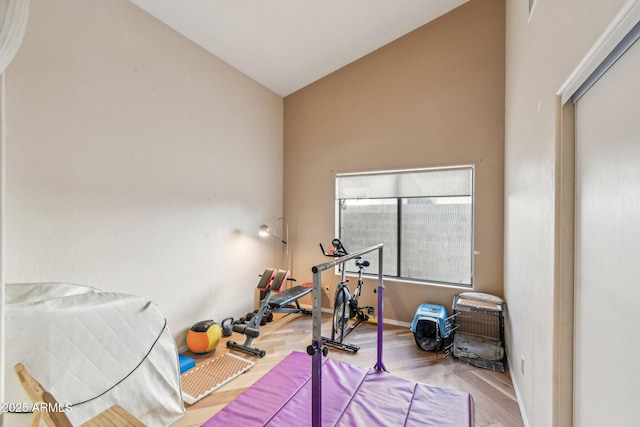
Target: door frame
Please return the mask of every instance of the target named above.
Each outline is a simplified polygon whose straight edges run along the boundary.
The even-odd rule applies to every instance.
[[[575,302],[574,294],[575,184],[575,109],[573,98],[581,96],[613,63],[610,58],[625,42],[625,38],[640,21],[640,0],[629,0],[623,7],[576,68],[569,76],[557,92],[556,119],[555,170],[556,174],[555,191],[554,292],[554,376],[553,417],[555,426],[573,426],[574,410],[574,336],[575,320],[574,316]]]

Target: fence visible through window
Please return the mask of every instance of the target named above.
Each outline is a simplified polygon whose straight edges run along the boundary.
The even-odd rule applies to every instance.
[[[417,281],[471,286],[473,277],[473,167],[467,166],[454,168],[402,171],[366,174],[338,175],[336,179],[336,203],[338,226],[338,236],[351,252],[380,243],[385,244],[384,276]],[[377,259],[371,259],[371,271],[377,271]],[[346,267],[348,271],[356,271],[352,261]]]

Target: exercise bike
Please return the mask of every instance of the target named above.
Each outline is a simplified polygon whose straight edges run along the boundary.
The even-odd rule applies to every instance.
[[[363,270],[371,264],[368,260],[359,257],[355,259],[355,264],[358,269],[358,281],[354,293],[350,293],[348,282],[346,278],[346,269],[344,265],[341,268],[341,280],[336,288],[334,304],[331,339],[323,337],[323,341],[326,345],[349,351],[356,352],[361,348],[357,345],[345,342],[344,339],[352,332],[363,322],[368,321],[373,316],[374,308],[370,306],[359,307],[358,302],[361,295],[361,291],[363,282]],[[336,238],[332,240],[332,245],[328,252],[325,249],[321,242],[320,247],[325,256],[337,258],[348,255],[348,253],[340,240]],[[353,323],[349,325],[350,319],[355,319]]]

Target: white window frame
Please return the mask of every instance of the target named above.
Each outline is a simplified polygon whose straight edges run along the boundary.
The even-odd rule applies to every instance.
[[[426,279],[410,278],[401,276],[399,270],[397,275],[385,275],[385,278],[400,282],[414,283],[426,285],[440,285],[450,287],[460,287],[472,289],[474,285],[474,263],[475,245],[474,241],[475,237],[475,183],[476,175],[474,165],[456,165],[452,166],[398,170],[377,171],[350,173],[342,173],[336,174],[335,181],[335,219],[334,223],[335,227],[335,236],[340,236],[340,207],[341,199],[339,196],[338,182],[341,177],[349,177],[398,174],[447,171],[452,170],[468,170],[470,173],[470,184],[471,210],[469,261],[470,260],[469,284],[463,283],[449,282]],[[362,199],[375,199],[378,197],[362,197]],[[400,247],[397,247],[398,257],[400,257]],[[397,196],[396,199],[408,198]],[[419,197],[429,197],[426,194]]]

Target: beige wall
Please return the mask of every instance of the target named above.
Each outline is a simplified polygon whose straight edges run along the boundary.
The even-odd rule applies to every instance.
[[[65,281],[147,297],[158,304],[180,346],[187,328],[198,320],[242,315],[253,308],[257,275],[274,260],[271,242],[258,241],[257,227],[282,215],[282,98],[241,74],[125,0],[33,0],[26,37],[20,51],[6,73],[6,282],[43,281]]]
[[[505,168],[505,295],[509,305],[510,327],[507,344],[513,364],[512,376],[518,392],[527,426],[567,426],[567,399],[559,398],[567,385],[557,380],[566,376],[556,363],[565,359],[559,352],[557,331],[564,325],[557,324],[562,318],[559,303],[554,297],[564,293],[558,288],[560,271],[555,271],[560,252],[556,252],[560,214],[556,196],[560,186],[557,173],[561,159],[558,155],[561,131],[559,102],[556,93],[626,1],[568,0],[560,2],[537,0],[531,18],[528,13],[528,2],[507,0],[506,63]],[[524,373],[519,367],[524,357]]]
[[[311,266],[329,260],[322,256],[318,246],[319,242],[329,243],[334,236],[334,182],[336,173],[472,164],[476,169],[475,249],[480,252],[475,259],[475,290],[502,295],[503,211],[504,53],[504,3],[500,0],[474,0],[284,99],[284,183],[285,215],[290,221],[294,256],[294,275],[300,280],[311,281]],[[387,281],[384,317],[408,323],[421,302],[440,303],[450,308],[453,295],[462,290],[455,288]],[[333,296],[336,279],[329,271],[323,275],[324,284],[331,286],[327,296]],[[366,303],[373,303],[372,282],[365,290]],[[325,298],[324,307],[330,307],[329,298]]]
[[[530,18],[526,1],[475,0],[284,99],[284,169],[282,163],[282,100],[162,25],[126,1],[47,0],[33,2],[25,43],[6,74],[7,192],[6,281],[50,280],[69,281],[148,296],[158,303],[178,336],[194,320],[240,313],[252,307],[256,273],[273,260],[272,245],[255,240],[255,227],[280,215],[283,194],[280,170],[284,170],[284,212],[290,223],[295,276],[301,281],[311,280],[310,266],[324,261],[317,243],[330,241],[334,233],[334,178],[336,173],[465,164],[476,165],[476,290],[505,295],[509,309],[509,350],[516,367],[512,372],[528,426],[554,426],[557,403],[554,324],[556,273],[554,267],[559,120],[556,92],[626,0],[538,1]],[[408,323],[420,301],[449,304],[459,289],[387,282],[386,317]],[[504,223],[504,293],[503,288],[503,219]],[[524,373],[519,370],[521,356],[525,358]],[[325,272],[326,285],[336,280]],[[373,301],[370,283],[365,296]]]

